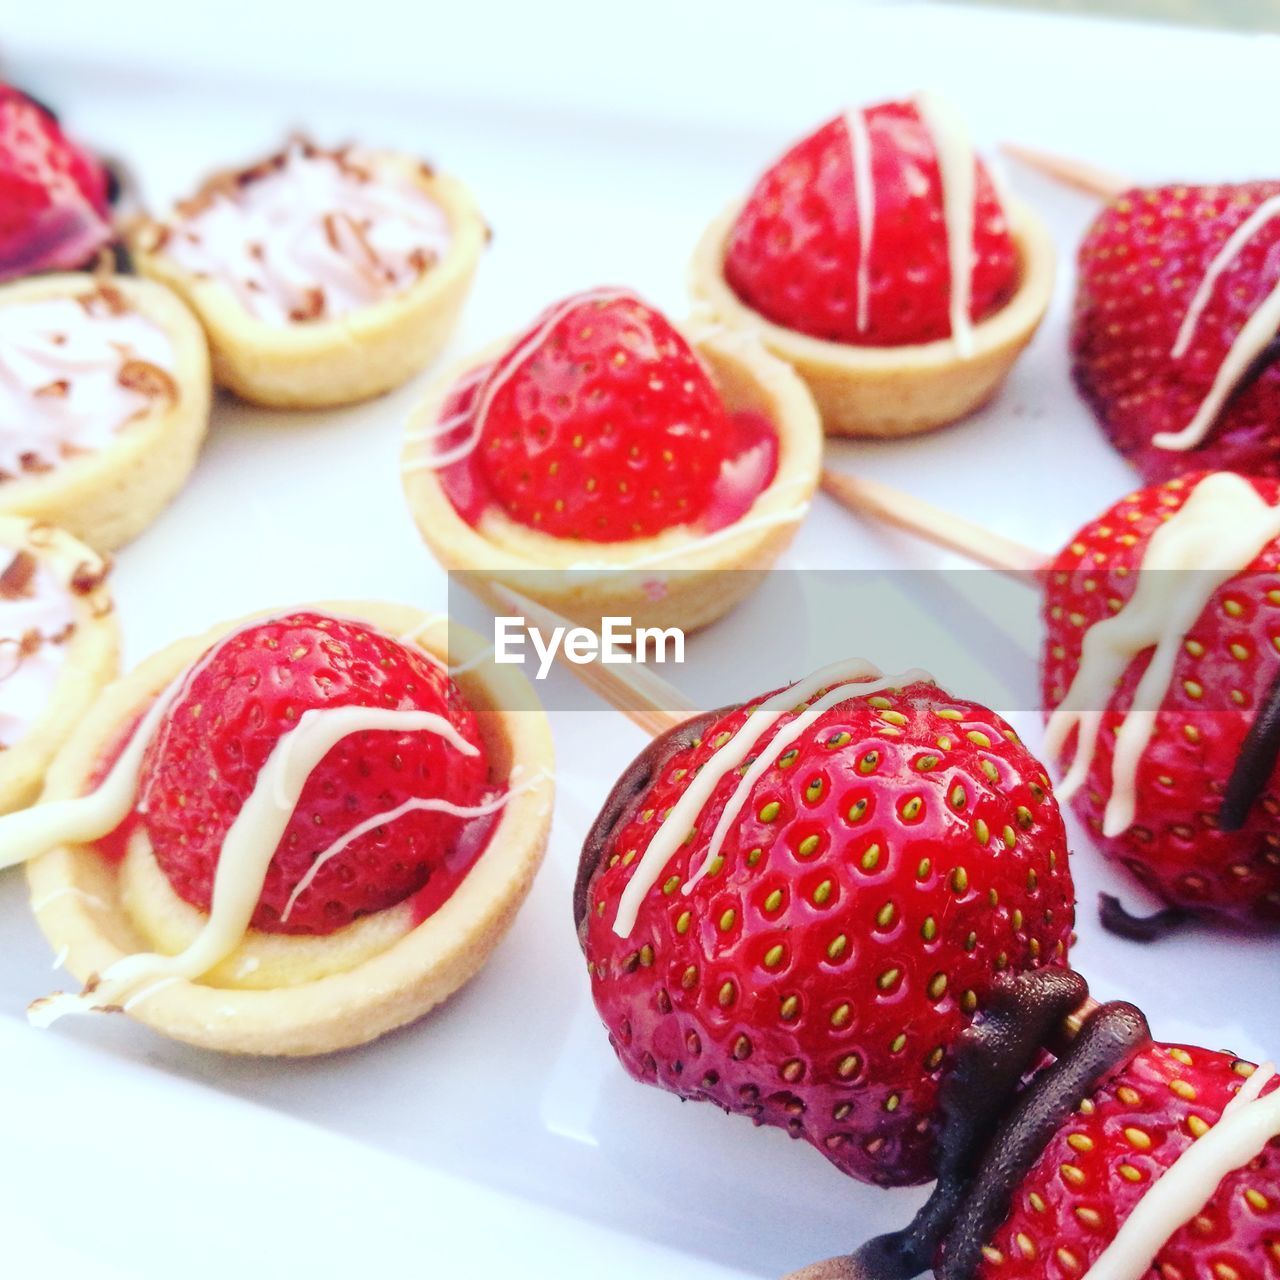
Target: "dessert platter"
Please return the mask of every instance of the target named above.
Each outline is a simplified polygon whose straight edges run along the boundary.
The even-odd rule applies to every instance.
[[[191,1275],[253,1274],[287,1226],[291,1259],[319,1275],[428,1266],[439,1274],[880,1280],[1280,1280],[1280,347],[1280,186],[1257,139],[1227,125],[1261,103],[1266,57],[1240,40],[927,6],[796,10],[823,41],[777,32],[779,74],[746,93],[733,74],[762,55],[761,28],[723,23],[711,78],[671,74],[657,103],[645,73],[674,9],[660,2],[618,67],[569,74],[586,36],[567,37],[553,87],[505,56],[462,52],[424,97],[411,39],[389,40],[378,73],[312,50],[327,88],[307,91],[266,14],[257,56],[216,30],[175,74],[143,34],[131,79],[107,72],[123,37],[95,27],[87,55],[21,31],[0,92],[0,1050],[18,1107],[0,1119],[0,1222],[14,1227],[21,1274],[160,1275],[195,1232],[216,1237]],[[547,629],[615,619],[685,633],[684,661],[645,668],[503,662],[495,614]],[[1114,94],[1104,117],[1067,111],[1084,57]],[[245,1192],[234,1228],[209,1233],[205,1209],[232,1181]],[[481,17],[452,15],[434,35],[479,49]],[[511,48],[548,43],[519,15]],[[1165,118],[1125,113],[1135,90]],[[146,1197],[146,1230],[119,1227]]]

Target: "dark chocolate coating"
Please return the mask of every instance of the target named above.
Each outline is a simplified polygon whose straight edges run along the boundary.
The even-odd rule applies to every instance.
[[[1128,940],[1146,944],[1158,941],[1182,928],[1191,918],[1191,914],[1182,908],[1171,907],[1160,910],[1148,916],[1136,916],[1129,912],[1116,897],[1106,894],[1099,894],[1099,918],[1103,928],[1114,935]]]
[[[605,857],[610,839],[616,828],[632,814],[649,786],[675,756],[695,743],[709,725],[735,708],[728,707],[697,715],[652,740],[624,771],[608,795],[601,810],[584,840],[573,895],[574,922],[581,944],[585,945],[585,925],[588,909],[590,884]]]
[[[982,1260],[982,1249],[1009,1214],[1012,1195],[1042,1154],[1049,1141],[1084,1100],[1150,1041],[1150,1031],[1144,1015],[1133,1005],[1116,1002],[1100,1007],[1090,1016],[1068,1050],[1027,1088],[995,1135],[944,1242],[942,1263],[935,1271],[938,1280],[972,1280]]]
[[[1269,688],[1263,707],[1251,725],[1227,784],[1225,795],[1218,817],[1220,829],[1230,832],[1239,831],[1244,825],[1250,811],[1271,778],[1280,755],[1280,673]]]

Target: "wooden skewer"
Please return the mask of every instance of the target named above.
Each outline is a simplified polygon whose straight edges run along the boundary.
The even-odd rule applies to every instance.
[[[828,470],[822,474],[822,488],[853,514],[874,519],[913,534],[933,544],[1031,585],[1038,585],[1047,560],[1043,554],[942,510],[923,500],[876,481]]]
[[[1087,162],[1011,143],[1004,143],[1000,149],[1009,157],[1079,191],[1109,200],[1132,188],[1134,184],[1123,176]]]
[[[701,709],[671,684],[641,664],[622,667],[602,664],[598,658],[589,663],[582,664],[566,661],[561,647],[555,656],[581,683],[619,711],[652,737],[657,737],[699,713]],[[492,583],[487,592],[500,603],[523,616],[526,621],[546,630],[573,625],[553,610],[504,585]]]

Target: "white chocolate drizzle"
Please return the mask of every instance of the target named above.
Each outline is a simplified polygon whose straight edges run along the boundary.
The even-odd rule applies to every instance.
[[[953,342],[959,355],[968,359],[974,351],[973,323],[970,317],[974,252],[977,159],[968,134],[958,115],[937,94],[926,91],[917,95],[915,103],[922,122],[933,141],[940,173],[950,268],[950,318]]]
[[[849,144],[859,236],[859,250],[857,272],[857,328],[860,333],[865,333],[869,327],[870,289],[870,262],[873,245],[876,216],[874,183],[871,159],[871,140],[865,112],[861,110],[849,110],[843,117]]]
[[[1233,472],[1218,472],[1203,478],[1179,510],[1155,531],[1145,549],[1134,594],[1119,612],[1095,624],[1084,636],[1079,666],[1068,692],[1048,720],[1044,745],[1047,755],[1061,757],[1072,729],[1078,730],[1074,759],[1058,790],[1059,799],[1070,800],[1086,782],[1094,759],[1105,708],[1130,663],[1150,647],[1155,651],[1134,693],[1133,702],[1117,733],[1112,764],[1111,794],[1104,810],[1103,834],[1111,838],[1122,833],[1135,821],[1137,768],[1153,734],[1156,718],[1170,684],[1182,643],[1218,588],[1244,570],[1280,533],[1280,507],[1268,506],[1247,479]]]
[[[406,290],[447,252],[453,236],[447,214],[413,178],[376,156],[349,149],[330,153],[296,142],[282,154],[234,181],[215,181],[183,207],[160,237],[159,248],[187,270],[225,283],[249,313],[272,325],[338,319]]]
[[[173,388],[174,349],[164,328],[140,313],[122,306],[119,295],[90,291],[80,295],[19,301],[0,306],[0,473],[9,478],[48,471],[71,457],[108,448],[122,428],[152,408],[156,392]]]
[[[107,967],[82,994],[60,993],[32,1004],[28,1017],[34,1025],[47,1026],[66,1014],[119,1006],[148,985],[170,978],[195,980],[226,958],[244,938],[262,892],[269,866],[312,772],[335,745],[351,735],[367,731],[428,732],[441,737],[464,756],[475,757],[479,750],[464,739],[449,721],[433,712],[352,706],[305,710],[294,728],[278,738],[245,801],[223,840],[215,873],[209,913],[199,933],[183,951],[172,957],[149,952],[126,956]],[[63,807],[45,818],[42,835],[44,849],[69,841],[100,838],[121,821],[91,829],[66,808],[78,804],[91,805],[97,797],[93,793],[79,801],[60,802],[27,811],[33,815]],[[136,790],[138,768],[134,765],[126,779],[126,808]],[[143,735],[141,728],[130,747]]]
[[[470,371],[453,391],[460,391],[484,379],[478,400],[470,410],[453,414],[414,433],[417,438],[430,442],[446,437],[471,418],[471,429],[467,437],[456,446],[440,452],[432,451],[403,465],[406,472],[443,469],[469,456],[480,443],[494,398],[536,353],[554,330],[568,315],[582,306],[593,303],[606,303],[635,296],[625,290],[599,288],[576,294],[552,308],[540,322],[498,359],[501,367],[481,365]]]
[[[769,768],[784,746],[798,737],[821,715],[838,703],[890,688],[897,688],[919,681],[932,682],[932,677],[919,669],[885,678],[876,666],[858,658],[827,665],[804,680],[782,690],[754,707],[741,727],[698,771],[655,833],[621,895],[613,927],[615,935],[628,938],[634,928],[642,902],[661,877],[662,872],[692,830],[723,779],[742,766],[757,743],[784,716],[821,694],[820,701],[799,715],[793,725],[780,732],[751,770],[741,778],[713,835],[706,859],[685,887],[687,892],[704,876],[759,777]]]
[[[1190,451],[1203,443],[1236,387],[1253,362],[1276,336],[1280,326],[1280,283],[1278,283],[1241,328],[1219,368],[1210,391],[1187,426],[1175,433],[1163,432],[1155,434],[1152,442],[1156,447],[1169,451]],[[1269,222],[1280,215],[1280,195],[1264,201],[1234,232],[1214,258],[1185,315],[1172,350],[1173,359],[1181,359],[1190,347],[1201,317],[1221,276],[1237,259],[1257,233]]]
[[[1163,1246],[1209,1203],[1223,1179],[1253,1162],[1280,1133],[1280,1090],[1262,1098],[1258,1096],[1275,1070],[1264,1076],[1260,1068],[1232,1100],[1215,1126],[1188,1147],[1143,1196],[1083,1280],[1144,1280]],[[1246,1095],[1245,1091],[1256,1078],[1260,1082]]]

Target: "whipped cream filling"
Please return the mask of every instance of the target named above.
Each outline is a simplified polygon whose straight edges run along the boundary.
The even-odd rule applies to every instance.
[[[29,552],[0,548],[0,608],[0,750],[19,743],[48,706],[65,663],[66,647],[74,631],[75,623],[71,596],[55,574]]]
[[[448,214],[410,178],[374,157],[349,149],[327,152],[297,141],[280,154],[246,173],[214,179],[195,197],[179,206],[175,219],[161,231],[160,249],[187,271],[225,283],[252,316],[274,325],[337,319],[408,289],[448,251],[452,239]]]
[[[108,447],[122,428],[149,410],[158,397],[176,397],[175,355],[170,338],[161,326],[129,307],[122,295],[107,283],[81,295],[28,300],[0,306],[0,480],[49,471],[68,458]]]
[[[1132,661],[1149,648],[1155,651],[1134,693],[1132,705],[1117,732],[1112,763],[1111,792],[1104,813],[1103,834],[1111,838],[1124,832],[1135,820],[1137,769],[1154,733],[1158,713],[1169,688],[1182,644],[1218,588],[1244,570],[1280,533],[1280,507],[1269,507],[1245,478],[1233,472],[1217,472],[1202,480],[1177,512],[1156,530],[1145,549],[1134,594],[1119,612],[1095,624],[1084,637],[1079,666],[1065,696],[1049,718],[1045,738],[1046,755],[1061,757],[1072,730],[1078,731],[1074,758],[1056,793],[1062,801],[1071,800],[1086,782],[1094,759],[1105,711],[1115,687]]]
[[[683,888],[686,895],[706,875],[757,781],[789,744],[803,734],[825,712],[841,702],[920,681],[933,682],[929,673],[916,669],[886,678],[874,665],[857,658],[825,666],[801,682],[783,689],[758,705],[731,738],[696,773],[651,840],[620,897],[613,930],[619,937],[628,937],[635,926],[641,904],[695,825],[723,779],[743,765],[756,745],[781,718],[817,696],[818,700],[778,734],[741,778],[716,827],[703,862]]]

